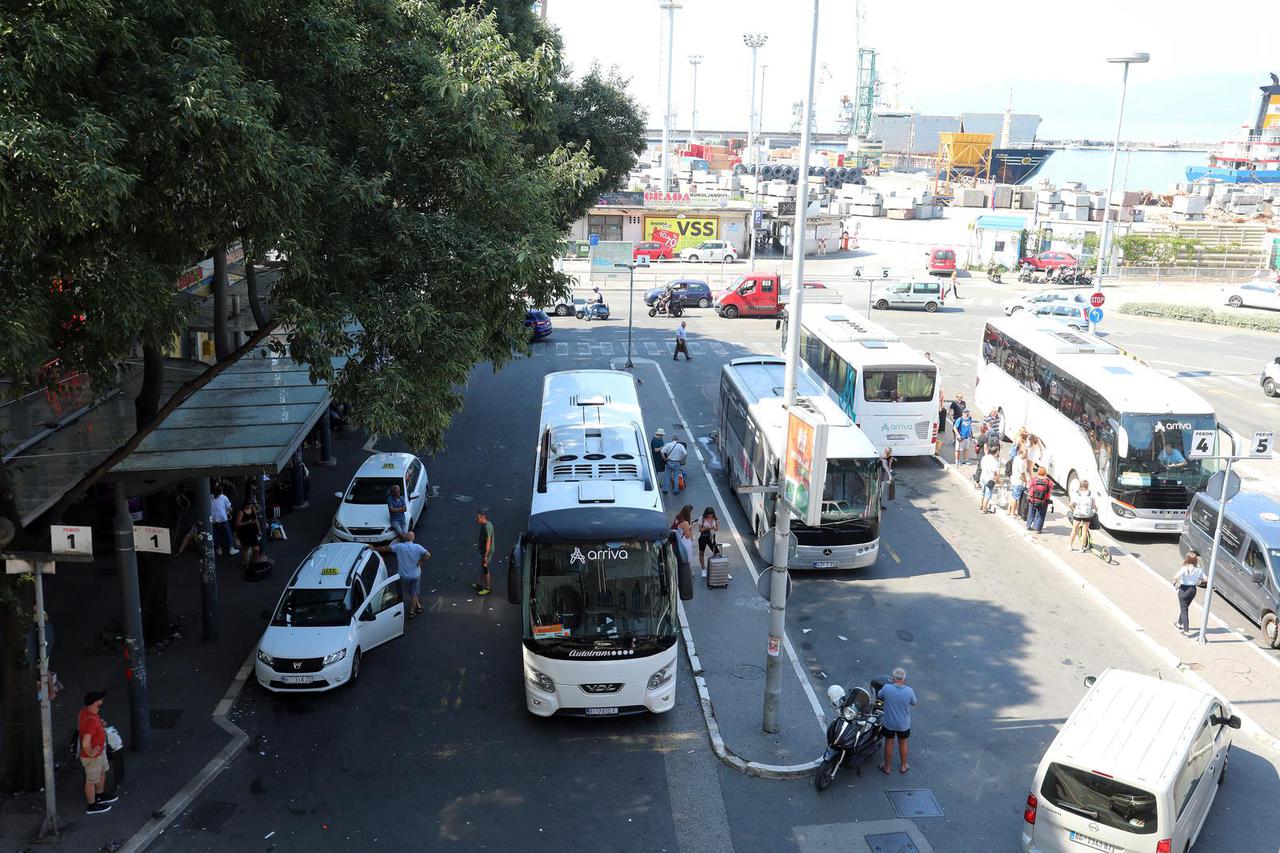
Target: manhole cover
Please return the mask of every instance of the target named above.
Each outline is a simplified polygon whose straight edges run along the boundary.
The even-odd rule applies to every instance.
[[[200,831],[218,832],[229,817],[236,811],[237,807],[236,803],[217,801],[205,801],[190,809],[184,822],[187,828]]]
[[[150,714],[151,725],[153,729],[166,730],[173,729],[177,724],[183,713],[183,709],[151,709]]]
[[[914,636],[910,631],[904,630],[899,630],[895,632],[896,637],[904,642],[911,642],[914,640]]]
[[[865,840],[872,853],[919,853],[918,849],[914,844],[906,832],[893,832],[865,836]]]
[[[1225,671],[1237,674],[1246,674],[1250,672],[1252,668],[1245,664],[1234,660],[1221,658],[1214,661],[1216,667]]]
[[[731,668],[729,672],[733,677],[745,680],[758,680],[764,677],[764,670],[762,666],[747,664],[740,664]]]
[[[930,789],[910,789],[885,792],[897,816],[902,818],[935,817],[944,816],[942,811]]]

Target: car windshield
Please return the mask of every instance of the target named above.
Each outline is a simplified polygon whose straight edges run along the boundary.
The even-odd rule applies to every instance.
[[[358,478],[353,481],[346,497],[346,502],[354,504],[385,504],[390,494],[390,488],[394,485],[400,486],[403,492],[403,480],[393,477],[381,477],[377,478]]]
[[[1136,488],[1156,486],[1182,486],[1195,491],[1203,489],[1209,474],[1200,460],[1189,458],[1194,430],[1217,430],[1214,415],[1179,415],[1123,414],[1120,419],[1127,436],[1128,444],[1127,453],[1117,459],[1116,482],[1121,487]]]
[[[1108,827],[1136,834],[1151,834],[1157,831],[1157,808],[1155,796],[1146,791],[1088,771],[1051,762],[1048,768],[1039,794],[1054,806]]]
[[[530,620],[533,639],[555,643],[664,637],[675,636],[673,595],[663,558],[669,546],[661,542],[618,541],[538,544],[534,555]]]
[[[821,521],[824,526],[843,524],[854,521],[873,522],[878,518],[879,512],[878,496],[880,463],[874,459],[829,458],[827,462]]]
[[[350,623],[350,610],[348,601],[349,589],[289,588],[285,593],[271,622],[271,626],[288,627],[332,627],[345,626]]]
[[[863,375],[864,397],[869,402],[925,402],[931,400],[934,394],[936,368],[866,368]]]

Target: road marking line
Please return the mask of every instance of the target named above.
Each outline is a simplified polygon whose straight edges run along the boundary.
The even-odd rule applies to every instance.
[[[662,354],[657,343],[655,341],[648,340],[644,341],[644,346],[647,353],[651,355],[657,356]]]
[[[899,556],[887,543],[882,543],[882,545],[889,554],[895,563],[901,564],[901,560]]]
[[[728,352],[724,345],[718,342],[712,342],[708,344],[714,354],[723,356],[728,354]]]
[[[601,355],[606,357],[614,355],[613,348],[613,344],[610,342],[603,342],[599,345],[601,350]]]
[[[688,342],[689,351],[691,355],[704,355],[704,353],[700,343],[696,342]]]
[[[591,344],[586,341],[579,341],[577,349],[578,349],[577,355],[580,357],[589,357],[591,354]]]
[[[556,348],[556,356],[568,356],[568,342],[558,342],[555,344]]]

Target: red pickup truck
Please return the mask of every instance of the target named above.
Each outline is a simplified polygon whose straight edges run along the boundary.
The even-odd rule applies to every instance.
[[[775,273],[749,273],[741,276],[729,287],[715,297],[715,310],[719,316],[730,319],[742,316],[750,316],[771,318],[780,316],[788,300],[789,292],[782,289],[781,277]],[[817,281],[804,281],[804,288],[812,290],[826,290],[825,285]],[[838,295],[825,295],[820,301],[839,301]]]

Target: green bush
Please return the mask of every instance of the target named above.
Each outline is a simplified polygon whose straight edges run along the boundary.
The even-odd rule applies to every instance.
[[[1260,316],[1250,314],[1221,312],[1205,306],[1170,304],[1142,302],[1123,303],[1119,309],[1119,313],[1124,314],[1203,323],[1271,332],[1280,332],[1280,317]]]

